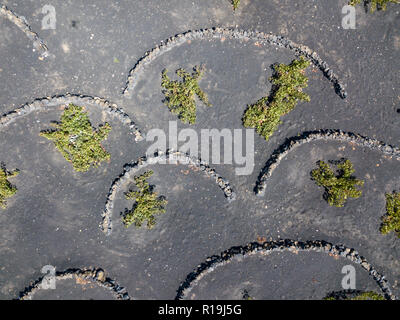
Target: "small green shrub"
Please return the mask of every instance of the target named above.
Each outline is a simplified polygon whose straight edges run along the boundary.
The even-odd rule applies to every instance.
[[[364,186],[364,181],[357,179],[351,175],[355,172],[352,163],[348,160],[338,162],[337,166],[338,170],[336,174],[330,167],[330,166],[323,161],[318,161],[317,164],[319,167],[311,172],[312,179],[320,186],[324,187],[326,192],[324,196],[330,206],[343,207],[348,197],[358,198],[362,195],[362,191],[356,188],[356,186]]]
[[[399,4],[400,2],[397,0],[351,0],[349,3],[349,5],[355,6],[363,2],[366,6],[367,6],[369,3],[371,7],[370,8],[371,12],[373,12],[377,10],[385,10],[387,9],[387,5],[388,3],[392,3]]]
[[[173,81],[168,77],[166,69],[162,73],[162,87],[166,90],[162,90],[166,97],[164,101],[172,113],[177,114],[180,120],[184,123],[192,124],[196,123],[196,107],[195,96],[197,95],[202,102],[208,106],[211,106],[206,95],[199,86],[198,82],[202,77],[204,70],[200,67],[196,66],[193,73],[191,75],[181,68],[176,71],[177,75],[182,78],[182,81]]]
[[[19,171],[17,170],[10,172],[7,171],[3,165],[1,168],[0,166],[0,208],[1,208],[5,209],[7,205],[6,199],[7,199],[15,195],[17,191],[17,188],[11,184],[8,180],[9,178],[13,178],[19,174]]]
[[[56,129],[52,131],[43,131],[40,135],[54,142],[56,148],[60,151],[67,161],[71,162],[75,170],[81,172],[88,171],[91,166],[97,166],[103,161],[110,159],[110,155],[103,147],[101,143],[108,135],[111,130],[111,126],[107,123],[96,131],[92,127],[87,113],[83,111],[83,107],[81,107],[70,104],[61,117],[61,122],[53,125]]]
[[[240,0],[231,0],[233,7],[234,10],[237,10],[240,4]]]
[[[356,293],[356,295],[352,297],[350,297],[344,294],[336,295],[338,294],[333,293],[323,299],[324,300],[385,300],[385,298],[381,295],[372,291],[367,291],[369,292],[365,292],[359,293],[361,292]],[[354,294],[350,293],[348,293],[352,295]]]
[[[162,197],[159,197],[157,193],[153,192],[153,187],[146,180],[153,175],[154,171],[147,171],[142,175],[135,177],[135,184],[138,190],[136,191],[131,191],[126,194],[126,199],[135,201],[134,208],[130,211],[126,211],[123,217],[123,223],[127,228],[133,224],[137,227],[141,227],[144,222],[147,222],[148,229],[152,229],[155,224],[155,215],[165,213],[166,211],[164,207],[169,202]]]
[[[385,298],[383,296],[372,291],[367,292],[361,293],[354,297],[349,300],[385,300]]]
[[[248,128],[255,128],[257,132],[267,140],[272,136],[282,122],[280,118],[293,110],[299,101],[310,101],[310,97],[305,93],[301,91],[308,86],[308,79],[305,75],[305,70],[311,63],[301,56],[300,59],[292,61],[291,65],[280,64],[274,67],[275,71],[274,75],[270,80],[274,85],[272,94],[270,98],[263,97],[253,105],[249,106],[244,115],[243,122],[244,126]]]
[[[382,234],[387,234],[392,231],[394,231],[400,239],[400,193],[393,192],[392,194],[386,194],[386,215],[382,217],[382,224],[380,230]]]

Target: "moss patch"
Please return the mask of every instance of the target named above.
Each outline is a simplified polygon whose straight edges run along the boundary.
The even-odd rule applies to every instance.
[[[101,143],[108,135],[112,128],[107,122],[104,126],[100,126],[98,130],[94,130],[91,125],[89,118],[83,107],[77,106],[70,104],[61,117],[61,122],[53,124],[56,130],[49,131],[43,131],[40,135],[54,142],[56,148],[60,151],[67,161],[71,162],[75,170],[81,172],[88,171],[93,166],[97,167],[101,162],[110,159],[110,155],[103,147]]]
[[[17,188],[11,184],[8,180],[9,178],[13,178],[19,174],[19,173],[18,169],[12,172],[8,172],[3,165],[0,168],[0,208],[1,208],[5,209],[7,204],[6,199],[7,199],[15,195],[17,191]]]
[[[240,4],[240,0],[231,0],[232,5],[234,10],[237,10]]]
[[[147,222],[147,228],[152,229],[155,224],[155,215],[166,213],[165,205],[169,202],[162,197],[159,197],[157,193],[153,192],[153,188],[146,180],[153,175],[154,171],[147,171],[142,175],[135,177],[135,184],[138,190],[136,191],[131,191],[126,194],[126,199],[131,200],[135,200],[135,203],[131,211],[126,211],[123,217],[123,223],[127,228],[133,224],[137,227],[141,227],[144,222]]]
[[[310,97],[305,93],[301,91],[308,86],[308,79],[305,75],[305,70],[311,63],[301,56],[299,60],[295,60],[289,65],[281,64],[274,66],[275,74],[270,80],[273,84],[273,91],[269,98],[263,97],[253,105],[249,106],[244,115],[243,120],[244,126],[248,128],[255,128],[257,132],[267,140],[272,136],[282,122],[280,118],[293,110],[299,101],[310,101]]]
[[[184,123],[194,124],[196,121],[196,107],[195,96],[197,95],[202,102],[208,106],[211,106],[206,95],[199,86],[198,82],[201,78],[204,72],[203,68],[196,66],[193,73],[191,75],[181,68],[176,71],[177,75],[182,78],[182,81],[171,81],[167,74],[167,70],[162,71],[162,87],[166,90],[162,90],[166,97],[164,103],[166,104],[172,113],[177,114],[180,120]]]
[[[358,198],[362,195],[362,191],[356,188],[356,186],[364,186],[364,181],[355,178],[351,175],[356,171],[353,168],[353,164],[348,160],[336,162],[338,169],[336,173],[332,170],[328,164],[323,161],[317,161],[318,168],[311,172],[312,179],[320,186],[325,187],[325,193],[324,197],[331,206],[343,207],[348,198]]]
[[[386,194],[386,215],[382,217],[382,224],[380,230],[382,234],[387,234],[392,231],[394,231],[400,239],[400,193],[393,192],[392,194]]]
[[[355,6],[363,2],[365,6],[371,5],[370,6],[371,13],[377,10],[385,10],[387,9],[387,5],[388,3],[392,3],[399,4],[400,2],[397,0],[351,0],[349,3],[349,5]]]

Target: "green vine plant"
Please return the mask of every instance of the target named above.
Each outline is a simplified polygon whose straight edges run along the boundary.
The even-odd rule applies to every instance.
[[[387,5],[388,3],[392,3],[399,4],[400,2],[397,0],[351,0],[349,3],[349,5],[355,6],[363,2],[366,7],[370,4],[370,10],[371,12],[375,12],[377,10],[385,10],[387,9]]]
[[[324,298],[324,300],[361,300],[365,301],[366,300],[386,300],[383,296],[375,292],[371,291],[369,291],[365,292],[359,293],[352,297],[348,297],[341,299],[333,295],[327,296],[329,297]]]
[[[386,194],[386,215],[382,217],[382,224],[380,230],[382,234],[387,234],[392,231],[394,231],[400,239],[400,193],[393,192],[392,194]]]
[[[263,97],[253,105],[249,106],[244,115],[243,119],[243,125],[247,128],[255,128],[258,134],[262,136],[268,141],[281,123],[281,117],[287,114],[295,108],[296,104],[300,101],[310,101],[310,96],[301,91],[308,86],[308,79],[305,75],[305,70],[311,64],[303,57],[297,60],[293,60],[290,65],[281,64],[274,66],[275,74],[270,80],[273,84],[273,88],[270,97]]]
[[[238,9],[240,4],[240,0],[231,0],[232,5],[234,10],[237,10]]]
[[[107,122],[97,130],[93,129],[88,116],[83,107],[70,104],[64,111],[60,122],[52,124],[56,130],[41,131],[40,135],[54,142],[55,146],[62,154],[66,160],[72,163],[74,170],[81,172],[88,171],[92,166],[97,167],[103,161],[110,160],[110,155],[100,143],[106,139],[111,130],[111,126]]]
[[[155,173],[152,171],[148,171],[143,174],[134,178],[137,191],[130,191],[125,195],[127,200],[134,200],[135,202],[132,210],[127,210],[123,216],[123,223],[127,228],[134,224],[138,228],[140,228],[144,222],[147,222],[148,229],[152,229],[156,224],[155,216],[166,212],[165,207],[168,202],[164,197],[160,196],[160,198],[156,192],[153,192],[154,186],[152,186],[146,181]]]
[[[1,165],[0,170],[0,208],[4,209],[7,207],[7,203],[6,199],[7,199],[13,196],[17,193],[17,188],[10,183],[8,179],[16,177],[19,173],[19,170],[15,170],[11,172],[7,171],[4,165]]]
[[[350,299],[351,300],[385,300],[385,298],[381,295],[372,291],[368,291],[370,292],[365,292],[358,295]]]
[[[328,164],[323,161],[317,161],[318,168],[313,170],[311,173],[312,178],[318,186],[321,186],[325,188],[325,192],[324,197],[331,206],[343,207],[348,198],[358,198],[362,195],[362,191],[355,186],[364,186],[364,181],[357,179],[352,175],[355,171],[352,163],[348,160],[343,161],[343,159],[335,163],[336,163],[338,169],[335,173]]]
[[[201,89],[198,83],[204,72],[204,68],[196,66],[192,74],[191,75],[183,69],[177,69],[176,74],[183,79],[181,81],[172,81],[167,74],[167,70],[162,71],[162,87],[166,90],[163,90],[165,97],[164,103],[166,104],[172,113],[176,114],[183,123],[196,124],[196,103],[195,99],[196,95],[206,106],[210,107],[211,105],[206,94]]]

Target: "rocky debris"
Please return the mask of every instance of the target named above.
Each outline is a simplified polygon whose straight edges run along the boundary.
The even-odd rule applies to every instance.
[[[69,269],[65,271],[56,273],[56,280],[77,279],[91,282],[101,287],[111,291],[116,300],[130,300],[130,297],[126,289],[118,285],[115,280],[106,277],[105,271],[103,269],[95,268],[90,268],[88,269]],[[41,289],[41,285],[44,277],[42,277],[28,287],[22,292],[20,294],[18,298],[20,300],[32,300],[35,293]]]
[[[265,193],[267,182],[276,168],[289,152],[298,147],[309,142],[321,140],[332,141],[339,141],[353,143],[359,146],[382,152],[384,154],[395,158],[400,159],[400,149],[386,144],[380,141],[363,136],[350,132],[345,132],[340,130],[330,129],[319,129],[321,130],[307,131],[297,136],[289,138],[278,148],[274,152],[267,162],[258,179],[255,189],[255,193],[259,196],[263,196]]]
[[[34,51],[36,50],[40,53],[39,60],[43,60],[49,56],[48,49],[43,40],[39,38],[39,36],[33,31],[29,25],[26,20],[16,14],[12,11],[8,9],[5,5],[0,5],[0,15],[3,16],[16,25],[33,43]]]
[[[237,29],[215,27],[215,28],[195,30],[195,31],[190,30],[181,34],[173,36],[151,50],[147,51],[143,57],[138,60],[134,67],[130,70],[126,85],[123,91],[124,95],[128,96],[130,92],[135,86],[140,74],[144,72],[147,65],[159,56],[168,51],[185,43],[190,40],[200,40],[205,38],[222,39],[226,39],[251,40],[256,41],[261,44],[270,44],[286,48],[295,52],[296,55],[303,56],[310,61],[319,69],[323,72],[324,75],[333,85],[337,94],[344,99],[348,96],[344,86],[340,82],[338,78],[335,74],[329,67],[327,63],[320,58],[318,54],[306,46],[298,44],[281,36],[275,35],[271,33],[267,34],[262,32],[241,30]]]
[[[111,218],[114,205],[113,204],[116,196],[121,187],[128,181],[140,170],[150,165],[153,165],[159,163],[174,163],[187,165],[205,172],[207,176],[214,180],[219,187],[223,191],[228,202],[234,201],[236,198],[236,194],[228,181],[217,174],[215,170],[209,167],[207,163],[197,158],[191,157],[187,154],[170,150],[165,153],[159,152],[149,157],[145,156],[140,158],[135,162],[124,165],[124,172],[117,178],[113,182],[108,194],[105,209],[102,214],[102,222],[99,226],[106,235],[110,235],[112,228],[112,220]]]
[[[286,239],[284,240],[272,241],[261,243],[256,242],[243,246],[235,246],[223,252],[219,255],[215,255],[207,258],[205,262],[197,266],[195,270],[189,274],[181,284],[177,291],[176,300],[180,300],[188,296],[193,287],[198,283],[200,279],[220,266],[230,262],[234,259],[257,253],[268,254],[273,252],[292,251],[300,252],[301,251],[311,251],[329,254],[335,256],[341,256],[359,265],[368,272],[376,282],[387,300],[395,300],[396,298],[392,292],[390,286],[384,276],[382,275],[369,264],[364,257],[360,256],[354,249],[348,248],[342,245],[334,245],[324,241],[311,241],[303,242]]]
[[[107,114],[121,122],[124,125],[128,126],[130,131],[134,136],[135,141],[140,141],[145,138],[134,122],[124,110],[104,99],[97,97],[82,95],[65,94],[56,96],[37,99],[31,103],[28,103],[23,106],[12,111],[0,117],[0,129],[15,121],[17,118],[28,115],[35,111],[41,111],[49,107],[55,107],[61,105],[67,105],[72,104],[80,106],[91,106],[89,105],[97,106],[104,110]]]

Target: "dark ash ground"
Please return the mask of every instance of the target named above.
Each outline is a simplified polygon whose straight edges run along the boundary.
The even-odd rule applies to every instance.
[[[261,237],[268,239],[324,240],[354,248],[388,279],[395,294],[400,296],[400,240],[393,233],[385,236],[378,231],[385,204],[384,193],[400,189],[400,162],[370,150],[336,142],[316,142],[301,147],[289,155],[274,172],[264,198],[257,198],[253,191],[258,175],[272,153],[284,140],[304,131],[328,128],[355,132],[400,147],[400,72],[400,5],[390,5],[387,11],[368,14],[357,8],[357,30],[343,30],[341,26],[343,0],[242,0],[241,8],[234,13],[228,0],[164,1],[52,0],[57,12],[57,30],[41,30],[41,8],[49,1],[3,0],[3,4],[26,19],[48,46],[51,57],[40,62],[29,40],[15,25],[0,16],[0,114],[6,113],[35,99],[69,92],[107,98],[125,110],[145,133],[153,128],[168,129],[168,122],[177,119],[163,104],[160,83],[162,69],[190,68],[201,63],[208,68],[200,84],[214,106],[209,109],[199,103],[196,128],[242,129],[241,118],[246,106],[269,94],[272,63],[288,63],[295,57],[292,51],[274,46],[259,46],[253,42],[209,40],[194,41],[172,50],[154,61],[140,80],[129,99],[121,95],[130,69],[144,53],[170,36],[190,30],[215,27],[235,27],[279,34],[313,49],[324,59],[347,86],[348,98],[344,101],[335,92],[330,82],[315,68],[308,69],[310,103],[302,103],[283,119],[284,123],[268,142],[256,136],[255,168],[250,176],[235,176],[235,165],[212,166],[235,187],[238,199],[229,204],[217,185],[198,172],[189,171],[183,166],[153,166],[155,173],[151,181],[168,200],[167,213],[160,217],[154,230],[124,228],[117,215],[132,205],[119,194],[113,213],[114,228],[108,238],[98,228],[107,194],[113,180],[123,172],[123,165],[145,155],[149,142],[134,143],[127,127],[91,109],[90,116],[94,127],[107,120],[114,128],[104,145],[111,154],[111,162],[83,174],[76,173],[49,141],[37,135],[63,112],[56,108],[22,117],[0,131],[0,159],[11,170],[18,167],[22,173],[13,181],[20,191],[9,202],[7,210],[0,210],[0,299],[13,299],[32,281],[39,279],[42,266],[53,265],[59,270],[92,266],[101,268],[125,287],[132,299],[173,299],[180,284],[191,271],[207,257],[237,245],[244,245]],[[203,279],[197,298],[241,299],[241,290],[248,288],[250,296],[275,299],[321,299],[330,292],[340,289],[342,261],[327,257],[287,254],[242,261]],[[309,179],[316,160],[334,160],[344,156],[353,162],[358,177],[365,179],[362,198],[348,201],[344,208],[329,207],[322,197],[322,190]],[[378,290],[365,271],[358,269],[358,289]],[[57,293],[52,298],[69,298],[67,286],[64,294]],[[104,297],[98,291],[93,297]],[[286,271],[287,263],[294,267]],[[179,123],[179,128],[189,127]]]

